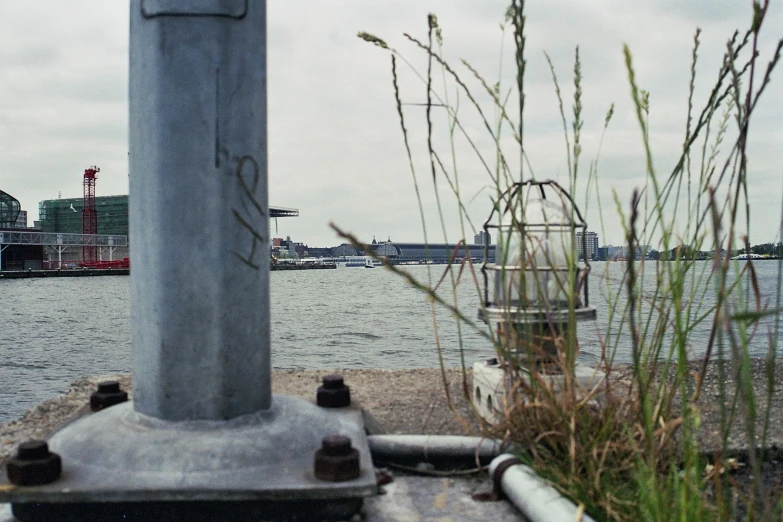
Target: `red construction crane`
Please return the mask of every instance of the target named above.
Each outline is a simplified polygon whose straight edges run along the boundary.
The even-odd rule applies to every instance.
[[[98,233],[97,222],[97,212],[95,198],[95,183],[97,178],[96,174],[101,171],[97,166],[92,166],[84,171],[83,184],[83,190],[82,233],[86,235],[94,235]],[[82,248],[82,262],[92,262],[97,261],[97,248],[94,237],[88,237]]]

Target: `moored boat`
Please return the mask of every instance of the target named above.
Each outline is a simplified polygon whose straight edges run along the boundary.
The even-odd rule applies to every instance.
[[[382,262],[369,256],[338,256],[340,257],[320,258],[318,259],[324,263],[334,263],[339,268],[374,268],[382,265]]]
[[[730,260],[748,260],[765,259],[768,257],[762,255],[751,253],[744,253],[730,258]]]

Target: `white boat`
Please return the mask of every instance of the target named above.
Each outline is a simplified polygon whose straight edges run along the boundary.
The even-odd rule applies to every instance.
[[[382,262],[369,256],[338,256],[340,257],[320,258],[318,259],[324,263],[334,263],[339,268],[374,268],[382,265]]]
[[[729,258],[732,260],[745,260],[764,259],[767,257],[762,255],[751,253],[745,253]]]

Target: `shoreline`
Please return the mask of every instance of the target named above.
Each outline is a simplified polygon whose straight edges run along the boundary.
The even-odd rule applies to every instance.
[[[367,414],[367,426],[374,433],[403,434],[482,435],[481,427],[463,393],[463,376],[460,368],[446,368],[445,373],[451,403],[450,407],[443,379],[444,375],[438,367],[402,370],[360,369],[316,370],[272,370],[272,390],[274,394],[289,395],[314,402],[317,389],[324,375],[340,373],[351,390],[352,404],[360,406]],[[33,438],[47,438],[59,429],[89,412],[89,396],[101,381],[117,379],[132,399],[131,375],[126,373],[81,378],[71,384],[67,393],[42,402],[19,418],[0,425],[0,464],[9,457],[19,442]],[[767,448],[783,448],[783,393],[777,386],[767,400],[767,376],[766,359],[751,359],[751,367],[756,407],[759,414],[756,428],[757,438],[762,432],[765,421],[764,415],[769,405],[769,423],[767,429]],[[700,427],[697,439],[703,452],[709,453],[721,447],[721,412],[718,402],[720,378],[717,363],[711,362],[708,366],[699,400]],[[735,418],[727,435],[727,445],[730,451],[743,452],[749,448],[745,440],[746,428],[742,418]],[[777,360],[770,374],[773,383],[783,383],[783,360]],[[628,366],[616,365],[612,371],[613,379],[627,377]],[[468,390],[472,390],[472,372],[469,368],[466,377]],[[692,361],[691,371],[700,371],[702,362]],[[732,379],[723,379],[728,390],[734,386]]]

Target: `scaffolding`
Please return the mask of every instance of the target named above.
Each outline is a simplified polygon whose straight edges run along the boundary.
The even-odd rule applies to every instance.
[[[46,200],[39,202],[39,227],[44,232],[74,234],[81,234],[83,229],[82,222],[82,213],[84,202],[83,198]],[[97,214],[97,233],[103,235],[128,235],[128,195],[119,195],[117,196],[109,196],[95,197],[95,203]]]

